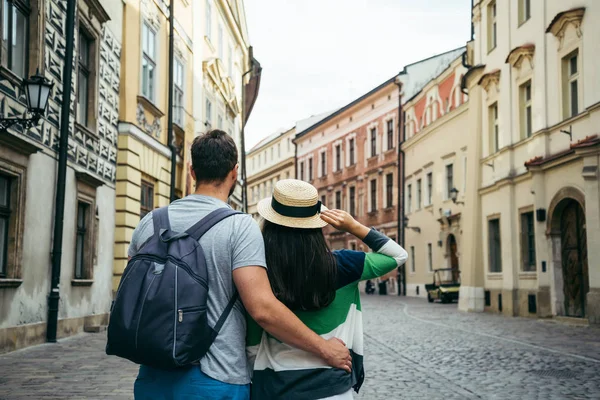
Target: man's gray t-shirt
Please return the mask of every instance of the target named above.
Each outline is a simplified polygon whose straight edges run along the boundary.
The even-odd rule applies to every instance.
[[[208,306],[208,320],[210,326],[214,326],[234,292],[232,273],[234,269],[247,266],[257,266],[266,267],[264,244],[260,229],[250,215],[242,214],[229,217],[214,226],[201,238],[199,242],[205,254],[209,277]],[[245,341],[246,329],[245,310],[239,299],[223,326],[219,334],[206,355],[199,361],[202,372],[217,380],[233,384],[249,384],[250,380],[245,350]],[[225,207],[231,207],[227,203],[212,197],[192,194],[169,205],[169,219],[173,232],[183,232],[214,210]],[[152,236],[154,230],[151,213],[142,219],[134,232],[128,253],[130,257],[135,255],[143,244]]]

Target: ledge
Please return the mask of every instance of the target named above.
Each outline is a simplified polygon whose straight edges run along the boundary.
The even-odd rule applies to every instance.
[[[75,122],[75,128],[78,132],[79,131],[83,132],[96,139],[99,139],[99,136],[97,132],[77,122]]]
[[[537,280],[537,272],[520,272],[519,275],[519,280]]]
[[[502,280],[503,278],[503,277],[502,273],[488,273],[486,277],[487,280]]]
[[[1,76],[8,80],[14,85],[20,87],[22,87],[23,83],[23,78],[20,77],[7,68],[3,66],[0,66],[0,76]]]
[[[93,285],[94,281],[93,279],[72,279],[71,281],[71,285],[73,286],[88,287]]]
[[[146,110],[153,114],[156,118],[161,118],[165,115],[151,100],[144,96],[138,94],[137,99],[138,103],[142,105]]]
[[[23,282],[23,281],[24,280],[20,279],[0,278],[0,288],[16,288],[20,286]]]

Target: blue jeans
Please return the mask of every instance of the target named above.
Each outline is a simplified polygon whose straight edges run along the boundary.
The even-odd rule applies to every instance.
[[[250,385],[237,385],[225,383],[214,379],[208,376],[201,371],[199,366],[193,366],[181,369],[165,371],[141,365],[134,387],[134,396],[136,400],[194,400],[198,399],[207,400],[250,400]]]

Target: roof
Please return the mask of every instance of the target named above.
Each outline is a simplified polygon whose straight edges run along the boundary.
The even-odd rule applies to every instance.
[[[552,161],[573,153],[577,149],[585,148],[600,145],[600,139],[596,133],[595,135],[587,136],[575,143],[570,144],[569,149],[547,156],[548,157],[538,156],[533,158],[524,163],[525,167],[529,168],[531,167],[540,166]]]
[[[259,141],[259,142],[248,151],[248,155],[249,154],[253,152],[271,142],[284,134],[293,128],[280,128],[275,132]]]
[[[329,121],[355,105],[361,101],[375,93],[384,87],[394,82],[397,76],[395,75],[378,86],[334,112],[325,118],[311,125],[308,125],[304,130],[297,129],[296,139],[301,137],[305,135],[310,131],[323,124]]]
[[[433,79],[440,75],[446,69],[459,57],[466,51],[466,46],[462,47],[443,53],[435,55],[426,59],[405,66],[402,72],[400,72],[399,78],[403,85],[403,94],[404,102],[409,101],[416,95]]]

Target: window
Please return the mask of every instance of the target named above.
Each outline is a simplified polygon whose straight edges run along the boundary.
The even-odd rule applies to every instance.
[[[156,34],[145,21],[142,27],[142,48],[143,52],[142,63],[142,95],[154,103],[155,100],[155,82],[156,78],[155,74],[156,64]]]
[[[393,120],[388,120],[387,123],[387,149],[390,150],[393,148]]]
[[[428,248],[428,271],[431,272],[433,271],[432,248],[432,244],[430,243],[429,242],[427,246]]]
[[[270,160],[273,161],[274,159],[274,150],[272,146],[270,149]]]
[[[308,163],[308,179],[309,181],[313,181],[313,158],[309,158]]]
[[[210,128],[212,124],[212,104],[210,100],[206,98],[205,105],[205,110],[206,116],[205,125],[207,129],[211,129]],[[260,155],[258,158],[259,164],[260,166]]]
[[[140,213],[140,218],[142,218],[154,209],[154,184],[146,181],[142,181],[141,188]]]
[[[499,141],[499,135],[498,112],[498,105],[499,104],[495,103],[489,107],[489,121],[490,127],[489,125],[490,148],[490,155],[498,151],[500,146]]]
[[[533,211],[521,213],[521,240],[522,270],[525,272],[536,272],[536,256],[535,243],[534,220],[534,215]]]
[[[354,251],[356,251],[357,247],[356,242],[351,242],[350,245],[350,249]]]
[[[341,191],[336,191],[335,196],[335,207],[336,209],[340,209],[342,208],[341,203]]]
[[[563,91],[565,93],[564,100],[564,112],[565,118],[569,118],[575,116],[579,113],[579,107],[578,102],[579,92],[578,83],[579,79],[578,58],[578,51],[575,51],[563,59],[564,88]]]
[[[0,278],[3,278],[7,276],[8,252],[8,242],[10,234],[9,230],[11,213],[11,179],[0,174]]]
[[[90,209],[90,204],[80,201],[78,202],[77,221],[76,252],[75,265],[75,279],[83,279],[87,278],[86,273],[87,267],[86,263],[89,262],[89,257],[86,257],[88,248],[89,225],[90,225],[88,221]]]
[[[393,175],[394,174],[390,173],[386,175],[386,207],[390,209],[393,205]]]
[[[373,212],[377,210],[377,183],[376,179],[370,181],[370,190],[371,206],[371,210],[369,211]]]
[[[349,154],[349,165],[351,165],[351,166],[355,164],[355,139],[353,138],[351,139],[350,139],[348,143],[349,149],[348,148]]]
[[[88,35],[80,28],[78,37],[79,43],[77,87],[76,117],[78,123],[84,126],[88,126],[88,109],[89,105],[90,73],[91,66],[90,57],[92,50],[92,41]]]
[[[222,61],[224,56],[223,49],[223,29],[221,25],[219,25],[218,28],[218,59],[219,57]]]
[[[519,0],[519,24],[522,24],[527,21],[531,18],[531,0]]]
[[[451,191],[454,187],[453,176],[453,164],[448,164],[446,167],[446,195],[446,199],[450,199],[451,197]]]
[[[432,174],[431,172],[427,174],[427,205],[431,205],[432,203],[432,194],[433,190],[432,185]]]
[[[463,157],[463,185],[462,190],[463,196],[465,195],[467,187],[467,157],[465,154]]]
[[[488,27],[488,52],[490,52],[496,47],[497,43],[497,10],[496,1],[494,1],[489,4],[487,9]]]
[[[532,134],[532,113],[531,80],[520,86],[520,100],[521,122],[521,126],[522,138],[529,138]]]
[[[326,195],[322,195],[321,198],[321,203],[322,205],[327,207],[326,200]]]
[[[321,166],[320,164],[321,172],[321,176],[324,177],[327,175],[327,161],[326,159],[327,155],[326,151],[323,151],[321,154]]]
[[[340,171],[341,169],[341,145],[336,145],[335,148],[335,161],[336,171]]]
[[[411,253],[410,257],[411,259],[411,273],[415,273],[416,272],[415,259],[415,250],[414,246],[412,246],[410,247]]]
[[[350,187],[349,190],[349,212],[353,217],[356,216],[356,212],[355,195],[355,191],[356,191],[355,187]]]
[[[174,86],[173,109],[173,122],[183,128],[184,114],[184,66],[180,60],[176,59],[174,61]]]
[[[370,137],[371,151],[371,157],[373,157],[377,155],[377,146],[376,148],[377,142],[377,133],[376,128],[372,128],[371,131]]]
[[[417,180],[417,185],[416,189],[417,193],[417,200],[416,209],[420,209],[421,208],[422,200],[422,180],[420,179]]]
[[[277,150],[278,158],[282,157],[281,156],[281,143],[278,143],[277,146]]]
[[[217,128],[221,130],[223,129],[223,117],[221,115],[217,115]],[[266,159],[265,160],[266,162]]]
[[[300,180],[304,180],[304,162],[300,162],[300,174],[299,178]]]
[[[212,8],[210,0],[206,0],[206,8],[205,12],[206,12],[205,16],[206,20],[205,19],[206,37],[210,40],[212,40],[212,34],[211,36],[212,26]]]
[[[29,4],[28,0],[3,0],[2,5],[2,26],[1,59],[2,65],[18,76],[23,78],[27,77],[28,33]]]
[[[410,213],[412,210],[412,186],[410,183],[407,187],[407,203],[406,205],[407,213]]]
[[[498,273],[502,272],[501,246],[500,229],[500,219],[490,219],[488,222],[489,258],[489,268],[490,272],[494,273]]]
[[[291,145],[292,143],[290,138],[288,138],[287,143],[287,148],[288,152],[291,151]]]

